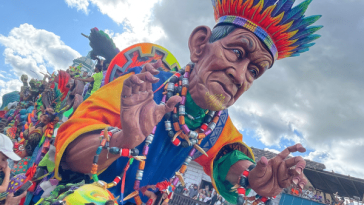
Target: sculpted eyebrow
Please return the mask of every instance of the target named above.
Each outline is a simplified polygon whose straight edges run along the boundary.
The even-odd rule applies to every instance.
[[[251,37],[244,35],[242,37],[241,35],[241,39],[240,37],[242,43],[243,43],[249,52],[254,52],[256,50],[256,46],[254,41]]]

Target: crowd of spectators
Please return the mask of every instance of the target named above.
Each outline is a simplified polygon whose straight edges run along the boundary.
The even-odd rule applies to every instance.
[[[192,184],[183,189],[183,190],[182,194],[191,198],[195,200],[203,202],[209,205],[220,205],[227,204],[227,202],[223,197],[216,193],[216,191],[208,185],[207,185],[204,187],[200,187],[196,184]]]
[[[292,186],[284,190],[287,193],[296,196],[304,198],[310,200],[320,203],[330,205],[361,205],[362,203],[352,198],[345,199],[345,198],[339,196],[338,193],[333,194],[334,198],[332,200],[322,197],[324,196],[322,192],[320,190],[316,189],[316,190],[311,186],[308,187],[308,189],[303,189],[298,186],[294,185],[292,185]]]

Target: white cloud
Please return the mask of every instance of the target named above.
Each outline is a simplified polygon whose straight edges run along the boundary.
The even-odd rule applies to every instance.
[[[65,69],[72,64],[73,59],[80,56],[79,53],[63,43],[59,36],[51,32],[41,29],[37,29],[29,24],[23,24],[18,27],[13,28],[7,37],[0,34],[0,42],[5,48],[4,54],[5,58],[5,63],[11,65],[12,69],[10,72],[14,72],[17,76],[21,76],[22,74],[26,74],[31,77],[36,78],[43,78],[39,74],[41,72],[46,73],[48,68],[52,68],[54,69],[49,71]],[[34,73],[38,73],[38,75]]]
[[[0,78],[5,78],[4,75],[0,74]]]
[[[88,9],[87,9],[89,5],[89,4],[88,0],[65,0],[69,7],[74,8],[75,8],[79,11],[80,10],[86,13],[87,15],[88,13]]]
[[[156,4],[160,3],[160,0],[137,0],[139,1],[132,0],[66,0],[66,3],[71,7],[75,7],[79,10],[87,12],[87,8],[90,3],[96,5],[101,13],[109,16],[112,20],[118,24],[122,24],[124,29],[123,33],[115,33],[113,36],[113,32],[114,31],[110,30],[106,33],[111,34],[116,45],[121,49],[125,48],[134,44],[144,42],[155,42],[162,38],[166,36],[162,28],[158,25],[152,23],[153,19],[153,9]]]

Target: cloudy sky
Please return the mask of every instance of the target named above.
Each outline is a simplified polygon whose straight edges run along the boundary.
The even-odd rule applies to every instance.
[[[243,95],[233,107],[229,108],[231,116],[236,126],[244,135],[244,141],[255,147],[281,151],[286,147],[297,142],[304,144],[308,150],[303,156],[324,163],[329,171],[333,170],[343,174],[364,178],[364,139],[363,135],[364,131],[364,70],[362,65],[364,42],[364,16],[362,12],[364,0],[313,0],[306,15],[323,14],[322,18],[315,24],[325,25],[318,33],[322,35],[313,48],[299,57],[285,59],[275,63],[274,67],[256,81],[247,93]],[[0,30],[0,90],[0,97],[7,92],[20,89],[20,75],[25,73],[34,78],[41,78],[34,72],[41,72],[65,69],[72,64],[73,59],[87,54],[91,50],[86,39],[79,34],[89,33],[91,28],[96,27],[110,34],[120,49],[141,42],[150,42],[160,44],[174,53],[182,66],[190,61],[187,43],[189,35],[196,26],[203,25],[213,27],[214,23],[212,6],[209,0],[59,0],[55,1],[41,0],[34,1],[16,0],[14,1],[0,1],[0,19],[2,23]]]

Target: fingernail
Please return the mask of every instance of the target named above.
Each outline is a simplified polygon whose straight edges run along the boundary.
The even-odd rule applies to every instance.
[[[296,186],[299,180],[297,179],[293,179],[293,182]]]
[[[304,185],[302,184],[298,185],[302,188],[300,189],[304,189]]]
[[[296,171],[298,174],[301,174],[302,172],[301,168],[297,168]]]

